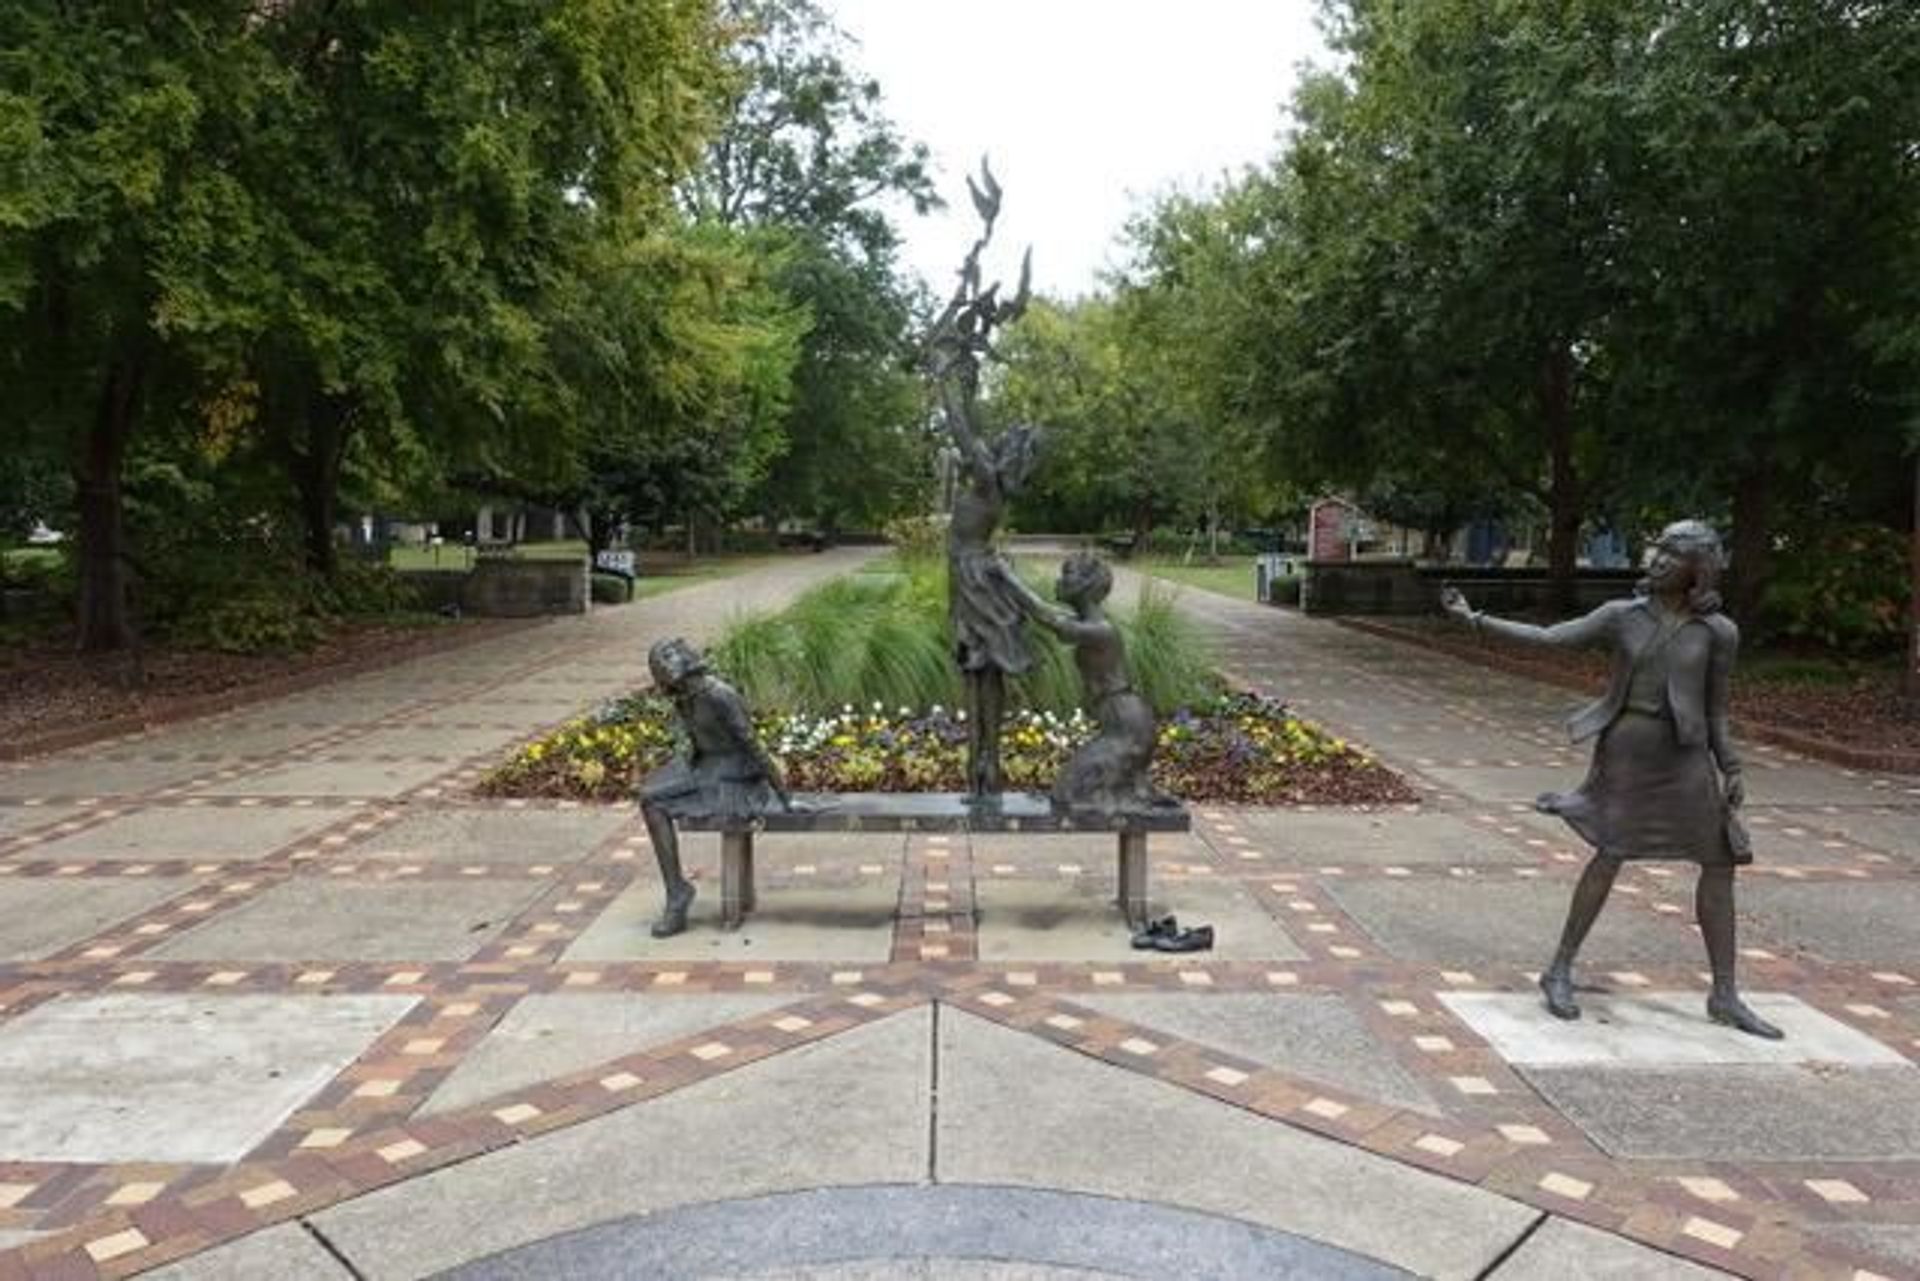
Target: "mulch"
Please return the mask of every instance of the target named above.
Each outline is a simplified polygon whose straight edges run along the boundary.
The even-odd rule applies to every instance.
[[[542,620],[466,619],[407,625],[387,623],[346,624],[311,648],[303,651],[247,655],[155,646],[139,655],[139,680],[129,688],[127,660],[85,658],[75,653],[69,636],[50,636],[25,645],[0,649],[0,760],[16,759],[77,746],[274,697],[421,656],[460,647],[526,627]]]
[[[1731,710],[1737,733],[1857,769],[1920,774],[1920,718],[1903,712],[1896,670],[1861,668],[1843,682],[1815,683],[1735,670]],[[1609,659],[1603,653],[1536,648],[1494,637],[1479,640],[1438,619],[1340,619],[1339,622],[1374,635],[1420,645],[1467,661],[1595,694],[1605,687]]]

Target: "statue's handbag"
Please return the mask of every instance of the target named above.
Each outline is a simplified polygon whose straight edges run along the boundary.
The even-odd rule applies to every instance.
[[[1744,865],[1752,863],[1754,857],[1750,835],[1738,812],[1729,807],[1726,812],[1725,825],[1726,837],[1733,863],[1737,865]]]

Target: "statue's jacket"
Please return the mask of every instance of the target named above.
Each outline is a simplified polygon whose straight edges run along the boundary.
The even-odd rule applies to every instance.
[[[1637,597],[1608,602],[1584,617],[1544,628],[1486,616],[1480,619],[1485,631],[1519,641],[1570,648],[1611,647],[1613,656],[1608,688],[1601,698],[1574,714],[1567,723],[1571,739],[1579,743],[1600,734],[1626,710],[1638,670],[1651,663],[1664,673],[1665,702],[1680,746],[1709,745],[1722,771],[1738,767],[1727,724],[1730,680],[1738,649],[1739,629],[1722,613],[1697,614],[1664,635],[1652,601]]]

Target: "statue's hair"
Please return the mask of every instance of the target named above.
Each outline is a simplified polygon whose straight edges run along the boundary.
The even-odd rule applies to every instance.
[[[1688,606],[1695,614],[1706,615],[1720,612],[1723,602],[1717,587],[1728,562],[1722,541],[1716,531],[1704,522],[1696,519],[1687,519],[1668,525],[1655,540],[1655,546],[1686,559],[1693,567],[1693,579],[1689,589]]]
[[[668,637],[655,642],[648,651],[649,669],[665,666],[668,653],[675,648],[683,650],[691,657],[692,662],[684,674],[691,675],[702,673],[708,670],[706,660],[699,650],[695,648],[682,637]]]
[[[1103,600],[1110,594],[1113,584],[1113,575],[1110,567],[1104,559],[1089,551],[1081,550],[1071,554],[1064,563],[1063,570],[1087,581],[1094,600]]]

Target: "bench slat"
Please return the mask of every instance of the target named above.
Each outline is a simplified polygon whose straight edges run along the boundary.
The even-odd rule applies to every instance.
[[[976,806],[962,793],[797,793],[798,811],[775,810],[749,818],[689,815],[676,818],[676,826],[687,831],[844,832],[1101,832],[1110,833],[1179,832],[1191,829],[1191,816],[1184,806],[1116,816],[1057,812],[1046,795],[1024,792],[1003,794],[997,807]]]

